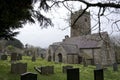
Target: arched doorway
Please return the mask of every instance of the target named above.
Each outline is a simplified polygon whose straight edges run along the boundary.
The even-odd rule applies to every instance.
[[[62,54],[60,52],[58,55],[58,61],[61,62],[62,62]]]

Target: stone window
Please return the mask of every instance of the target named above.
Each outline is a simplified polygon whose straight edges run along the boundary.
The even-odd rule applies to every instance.
[[[85,18],[85,22],[87,22],[87,18]]]

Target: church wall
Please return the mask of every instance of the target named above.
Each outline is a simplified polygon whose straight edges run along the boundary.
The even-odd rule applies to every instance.
[[[106,65],[104,66],[108,65],[111,65],[116,62],[115,59],[115,53],[113,48],[112,47],[110,42],[108,41],[110,40],[106,40],[109,42],[105,43],[107,42],[103,42],[103,46],[101,46],[101,53],[102,61],[102,65]]]
[[[78,55],[71,55],[73,54],[69,55],[71,54],[67,55],[67,63],[72,64],[78,64]]]
[[[95,64],[101,64],[102,60],[101,62],[102,57],[101,54],[101,49],[100,48],[96,49],[98,48],[94,49],[93,49],[94,61]]]
[[[55,62],[59,62],[59,59],[58,55],[61,54],[62,54],[62,61],[63,63],[67,63],[67,54],[64,49],[60,46],[56,51],[55,54]]]
[[[54,61],[54,57],[53,59],[54,55],[54,51],[50,46],[47,51],[47,53],[45,58],[47,61],[50,55],[51,57],[51,61]]]

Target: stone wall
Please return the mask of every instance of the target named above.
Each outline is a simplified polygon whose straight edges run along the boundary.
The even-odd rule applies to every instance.
[[[67,54],[63,48],[62,47],[58,47],[58,48],[55,53],[55,62],[59,62],[59,56],[57,55],[61,54],[62,56],[62,61],[63,63],[67,63]]]
[[[78,62],[78,55],[67,55],[67,63],[72,64],[77,64]]]

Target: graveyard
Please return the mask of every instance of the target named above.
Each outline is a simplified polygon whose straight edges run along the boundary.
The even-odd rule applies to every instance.
[[[23,64],[27,63],[27,72],[31,72],[32,73],[37,74],[37,80],[67,80],[67,74],[65,70],[64,70],[66,67],[65,66],[68,66],[70,68],[75,68],[79,69],[79,80],[94,80],[94,69],[95,71],[96,67],[91,65],[86,66],[86,67],[81,64],[66,64],[62,63],[48,62],[45,60],[41,58],[37,58],[36,61],[33,61],[31,60],[32,58],[33,57],[23,56],[22,60],[17,61],[14,63],[23,63]],[[9,56],[7,60],[0,60],[0,80],[21,80],[21,73],[11,73],[11,62]],[[109,66],[111,67],[107,67],[106,69],[103,69],[104,75],[104,80],[119,80],[120,78],[120,72],[118,69],[118,71],[114,71],[112,66]],[[48,71],[46,70],[43,74],[36,70],[35,67],[38,69],[41,67],[42,68],[44,66],[53,66],[52,68],[53,72],[51,73],[46,73],[48,74],[44,73]],[[119,70],[120,66],[118,66],[118,68]],[[18,69],[14,71],[19,71]],[[64,68],[63,70],[63,66]],[[35,80],[34,78],[33,80]]]

